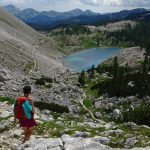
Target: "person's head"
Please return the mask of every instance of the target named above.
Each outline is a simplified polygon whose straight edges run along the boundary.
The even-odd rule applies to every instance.
[[[25,87],[24,85],[23,91],[24,95],[30,95],[31,93],[31,89],[32,91],[31,86],[27,85]]]

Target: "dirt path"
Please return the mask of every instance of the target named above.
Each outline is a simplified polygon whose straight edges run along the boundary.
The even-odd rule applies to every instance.
[[[36,47],[38,46],[39,42],[36,44],[35,44],[32,50],[31,57],[34,65],[33,66],[29,71],[26,76],[26,77],[30,75],[36,68],[37,66],[37,62],[34,56],[35,50],[36,52]]]
[[[104,123],[105,122],[101,120],[96,118],[95,117],[91,111],[85,106],[83,102],[85,100],[83,99],[79,101],[82,107],[87,111],[88,111],[88,112],[91,116],[94,121],[95,119],[95,121],[100,123]]]

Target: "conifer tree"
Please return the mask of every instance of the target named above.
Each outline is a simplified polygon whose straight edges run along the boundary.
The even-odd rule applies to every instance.
[[[113,65],[114,63],[113,68],[113,74],[112,75],[114,80],[116,80],[118,76],[119,66],[118,61],[118,57],[116,56],[115,55],[114,60]]]
[[[83,70],[78,78],[79,83],[83,86],[85,85],[85,71]]]

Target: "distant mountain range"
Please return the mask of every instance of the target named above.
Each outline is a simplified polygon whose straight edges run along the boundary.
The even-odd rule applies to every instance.
[[[133,20],[135,19],[139,19],[150,20],[150,11],[143,8],[139,8],[131,10],[125,10],[115,13],[109,13],[105,14],[95,13],[89,10],[84,11],[80,9],[75,9],[71,11],[66,12],[48,11],[44,11],[40,12],[30,8],[22,10],[19,9],[13,5],[8,5],[3,7],[9,12],[17,17],[29,25],[37,29],[48,29],[53,28],[59,26],[65,25],[84,24],[93,24],[102,22],[107,21],[124,20],[129,19]]]

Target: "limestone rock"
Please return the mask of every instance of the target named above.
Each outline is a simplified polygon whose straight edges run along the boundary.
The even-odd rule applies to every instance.
[[[103,118],[101,113],[100,112],[96,112],[95,115],[96,118],[98,119],[102,119]]]
[[[41,150],[62,150],[63,145],[62,141],[58,138],[54,139],[54,138],[45,139],[42,138],[36,139],[35,140],[27,142],[16,149],[19,150],[34,150],[32,149]]]
[[[128,138],[125,143],[125,148],[130,148],[134,146],[134,145],[138,140],[137,141],[135,137],[131,137],[133,138]]]
[[[115,109],[114,111],[113,109],[113,118],[117,120],[122,118],[121,111],[119,109]]]

